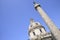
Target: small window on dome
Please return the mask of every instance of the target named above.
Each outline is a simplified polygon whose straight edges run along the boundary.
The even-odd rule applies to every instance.
[[[35,32],[32,33],[35,35]]]
[[[35,24],[38,25],[38,23]]]
[[[32,25],[31,26],[32,28]]]
[[[42,32],[41,28],[40,31],[41,32]]]

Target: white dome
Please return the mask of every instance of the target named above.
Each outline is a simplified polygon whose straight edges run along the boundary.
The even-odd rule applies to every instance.
[[[29,26],[29,30],[31,30],[37,27],[41,26],[42,25],[38,22],[32,22]]]

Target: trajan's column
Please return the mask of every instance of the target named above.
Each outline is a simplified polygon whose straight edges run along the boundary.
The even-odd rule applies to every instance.
[[[34,6],[37,11],[38,11],[40,15],[43,19],[50,30],[56,40],[60,40],[60,32],[58,28],[56,26],[51,20],[48,16],[43,10],[39,4],[34,2]]]

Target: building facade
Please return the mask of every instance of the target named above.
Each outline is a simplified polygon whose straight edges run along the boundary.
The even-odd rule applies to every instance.
[[[52,40],[52,36],[51,33],[46,32],[45,28],[38,22],[36,22],[32,19],[30,22],[29,29],[29,34],[28,32],[29,36],[29,40]]]

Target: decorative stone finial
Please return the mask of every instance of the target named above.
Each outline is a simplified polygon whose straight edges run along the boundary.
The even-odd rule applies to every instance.
[[[30,22],[31,23],[35,22],[34,21],[31,17]]]
[[[34,2],[33,0],[33,4],[36,4],[35,0]]]

